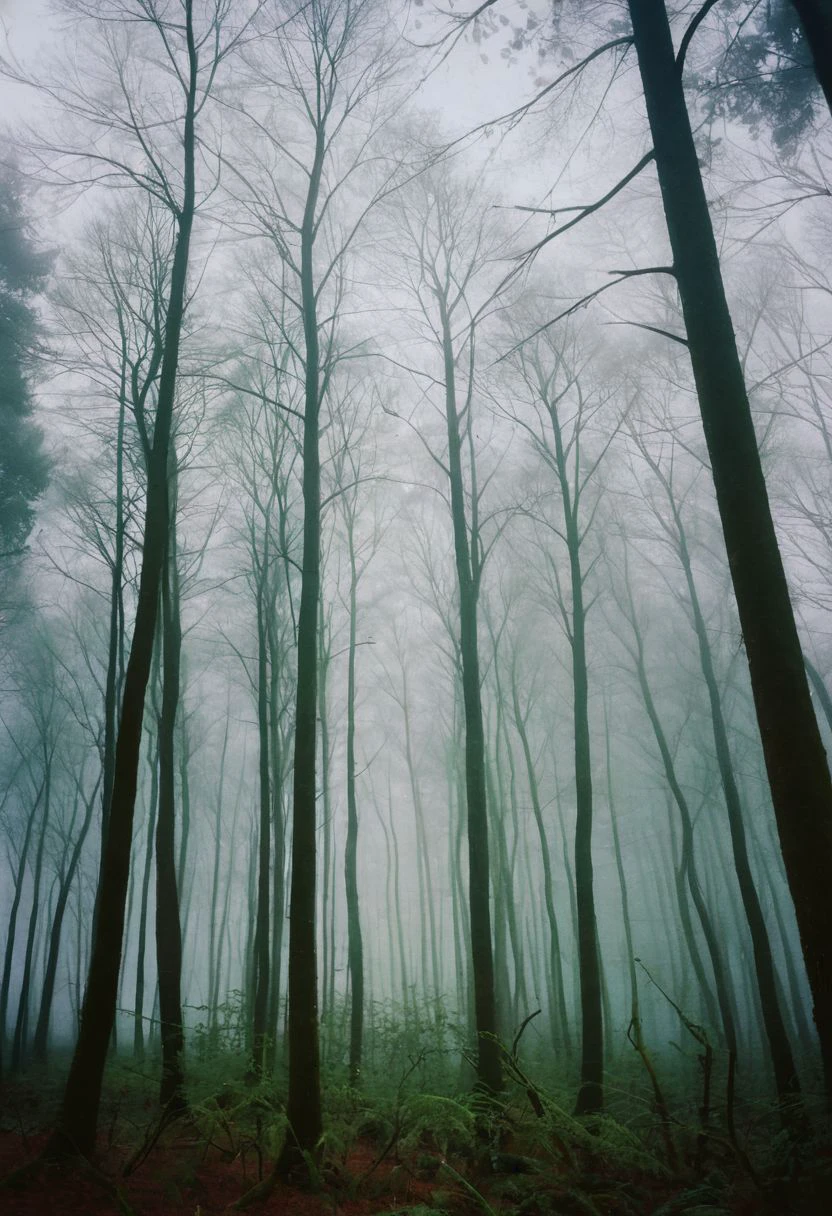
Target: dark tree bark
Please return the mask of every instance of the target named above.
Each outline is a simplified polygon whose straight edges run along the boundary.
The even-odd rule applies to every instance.
[[[562,354],[555,351],[552,370],[543,366],[539,347],[528,361],[524,358],[523,375],[540,404],[545,430],[540,433],[527,423],[523,423],[537,451],[554,474],[559,487],[563,524],[557,534],[564,539],[569,565],[568,595],[561,593],[558,575],[555,579],[558,606],[570,646],[572,662],[575,794],[576,802],[575,848],[575,881],[581,1021],[581,1059],[580,1084],[574,1112],[579,1115],[595,1114],[603,1108],[604,1025],[603,1004],[605,998],[595,908],[592,848],[593,802],[589,716],[589,687],[586,632],[587,619],[582,548],[587,530],[581,519],[582,495],[597,463],[586,471],[579,458],[587,405],[578,376],[567,374],[565,387],[560,388],[556,378],[565,365]],[[559,411],[567,394],[574,395],[577,403],[571,438],[565,434]]]
[[[450,636],[462,694],[465,809],[468,841],[468,910],[473,988],[473,1020],[477,1046],[477,1083],[482,1091],[496,1093],[502,1088],[502,1065],[495,994],[495,965],[490,902],[491,884],[486,742],[482,705],[478,621],[481,584],[488,549],[481,530],[481,494],[478,484],[473,418],[476,322],[473,295],[480,290],[497,241],[473,206],[475,191],[464,192],[437,179],[415,195],[415,207],[404,201],[400,213],[408,238],[409,278],[419,310],[442,358],[442,373],[434,383],[444,399],[436,410],[444,416],[444,454],[440,458],[416,427],[417,433],[442,475],[452,530],[457,599],[454,612],[441,605],[437,608]],[[496,923],[502,962],[504,920],[498,907]]]
[[[223,741],[220,753],[213,826],[214,834],[210,905],[208,957],[208,1007],[207,1021],[212,1042],[216,1045],[217,1014],[219,979],[220,945],[223,922],[219,922],[219,885],[222,835],[222,815],[225,780],[225,770],[230,730],[230,697],[225,714]]]
[[[195,209],[195,125],[198,65],[191,0],[184,0],[184,20],[188,62],[183,135],[183,193],[175,214],[176,236],[165,319],[164,350],[160,372],[152,446],[149,458],[137,610],[127,668],[116,750],[111,807],[98,906],[99,912],[78,1036],[57,1124],[46,1151],[52,1156],[76,1155],[90,1156],[94,1150],[104,1066],[114,1021],[121,955],[145,696],[150,670],[168,531],[167,473],[191,235]]]
[[[26,818],[26,825],[18,859],[14,880],[14,894],[8,920],[2,979],[0,986],[0,1077],[2,1074],[3,1055],[6,1042],[6,1026],[17,930],[17,924],[30,846],[38,809],[42,800],[45,786],[45,775],[44,775],[29,813]]]
[[[267,521],[265,532],[264,551],[260,557],[256,591],[257,641],[257,666],[256,687],[257,703],[259,796],[256,911],[253,950],[253,1008],[252,1042],[254,1073],[259,1075],[264,1067],[271,959],[270,933],[271,841],[272,798],[271,791],[270,759],[271,743],[269,705],[270,688],[268,642],[269,593],[270,541]]]
[[[334,928],[334,821],[330,775],[331,754],[328,694],[328,681],[331,652],[331,632],[330,623],[322,602],[319,606],[318,663],[321,776],[321,799],[323,808],[322,841],[322,896],[321,900],[322,950],[321,1018],[325,1023],[334,1008],[335,941]]]
[[[184,1046],[181,1000],[182,945],[175,845],[176,808],[175,803],[176,741],[176,722],[179,702],[182,636],[178,584],[176,530],[177,477],[175,444],[172,443],[168,486],[169,526],[161,590],[162,701],[158,724],[159,770],[159,796],[155,847],[156,874],[155,940],[159,989],[162,1066],[160,1102],[164,1110],[171,1115],[182,1111],[186,1105],[182,1057]]]
[[[594,871],[592,859],[592,797],[585,620],[577,525],[574,521],[571,529],[574,533],[569,542],[573,603],[573,623],[572,640],[574,700],[576,797],[575,878],[578,922],[582,1023],[581,1084],[576,1104],[576,1114],[588,1114],[601,1110],[603,1103],[603,1034],[601,1014],[601,980],[594,895]],[[567,520],[568,536],[571,523]]]
[[[122,360],[119,399],[119,411],[116,446],[115,508],[114,534],[115,546],[110,575],[110,611],[107,670],[105,684],[101,837],[98,891],[101,887],[112,796],[118,716],[118,699],[120,691],[121,661],[123,638],[124,518],[124,439],[127,385],[126,339],[122,336]],[[97,919],[97,897],[94,924]]]
[[[114,779],[119,710],[125,675],[125,636],[124,581],[127,520],[125,486],[125,427],[128,408],[137,420],[140,437],[147,453],[144,420],[147,401],[155,386],[163,355],[163,339],[159,297],[164,270],[154,234],[149,260],[147,282],[141,286],[148,308],[141,318],[148,348],[131,353],[131,337],[134,282],[124,281],[117,268],[110,238],[101,245],[108,295],[114,307],[118,329],[119,369],[115,472],[115,486],[112,555],[102,549],[110,569],[109,637],[104,696],[104,715],[102,809],[98,882],[96,889],[92,931],[94,941],[98,917]],[[115,1048],[116,1036],[114,1022],[113,1043]]]
[[[188,925],[192,900],[193,888],[191,883],[187,881],[191,817],[190,784],[190,772],[191,750],[188,725],[189,716],[186,712],[184,697],[186,686],[186,670],[183,658],[180,674],[180,701],[182,708],[178,715],[178,768],[181,805],[180,824],[180,833],[176,864],[176,882],[180,905],[181,937],[183,944],[188,938]],[[179,598],[178,570],[176,576],[176,593]]]
[[[281,988],[281,969],[285,915],[285,897],[286,829],[284,807],[285,751],[281,728],[282,708],[279,703],[280,685],[281,646],[277,633],[277,623],[273,612],[269,622],[268,639],[270,681],[269,705],[270,721],[271,798],[272,833],[273,841],[271,955],[269,997],[267,1024],[270,1040],[268,1056],[269,1065],[273,1069],[277,1054]]]
[[[466,515],[459,413],[456,394],[456,364],[447,298],[437,275],[433,275],[440,318],[444,365],[445,408],[448,449],[448,471],[459,603],[460,654],[465,727],[465,771],[468,827],[470,923],[476,1033],[478,1037],[478,1080],[484,1089],[495,1093],[502,1088],[502,1069],[497,1030],[490,904],[490,880],[485,748],[478,641],[478,602],[482,569],[480,561],[478,527],[472,527],[473,547]],[[466,426],[470,426],[470,405],[468,401]]]
[[[788,882],[794,903],[814,1004],[828,1100],[832,1104],[832,916],[827,877],[832,871],[832,782],[809,691],[802,654],[766,490],[746,389],[721,275],[720,265],[664,0],[629,0],[629,7],[692,364],[749,668],[753,693]]]
[[[249,1057],[253,1057],[253,1009],[252,1004],[255,988],[256,965],[254,948],[256,933],[256,912],[258,865],[258,843],[256,826],[252,824],[251,840],[247,856],[248,867],[246,889],[248,915],[244,919],[244,927],[241,935],[243,944],[242,995],[245,1051]],[[231,879],[231,872],[229,878],[229,886]]]
[[[297,1169],[307,1171],[304,1154],[315,1154],[322,1129],[317,983],[316,902],[316,778],[318,667],[318,619],[320,588],[320,517],[321,511],[319,425],[321,398],[320,347],[313,257],[317,225],[317,207],[327,146],[325,118],[316,124],[316,140],[301,231],[301,300],[304,340],[303,501],[304,511],[300,601],[297,634],[297,684],[295,712],[288,988],[289,1006],[289,1076],[287,1106],[288,1131],[278,1163],[278,1173],[285,1176]]]
[[[23,1062],[26,1043],[33,954],[38,917],[40,910],[40,891],[43,867],[43,857],[50,812],[53,749],[43,740],[44,780],[43,809],[33,871],[32,905],[30,911],[17,1014],[11,1050],[10,1067],[12,1071],[17,1070]]]
[[[364,1005],[364,956],[360,916],[357,868],[358,818],[356,793],[355,737],[357,588],[359,575],[356,560],[354,528],[354,518],[351,509],[346,521],[350,569],[346,763],[347,799],[347,830],[345,850],[345,880],[347,909],[348,963],[351,986],[349,1054],[349,1081],[354,1088],[359,1084],[362,1056]]]

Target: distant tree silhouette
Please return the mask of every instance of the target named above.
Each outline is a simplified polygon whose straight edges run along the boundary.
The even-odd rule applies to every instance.
[[[40,329],[32,300],[44,285],[53,256],[40,250],[28,234],[21,179],[12,168],[0,172],[0,436],[0,572],[10,559],[21,553],[33,524],[35,502],[47,485],[48,463],[42,445],[42,433],[33,418],[32,370]]]

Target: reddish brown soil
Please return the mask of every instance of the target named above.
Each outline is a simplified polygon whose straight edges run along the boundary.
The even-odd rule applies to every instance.
[[[213,1150],[206,1155],[203,1148],[183,1135],[155,1147],[147,1160],[127,1179],[121,1178],[119,1154],[103,1151],[98,1162],[99,1177],[71,1165],[44,1165],[18,1188],[0,1190],[0,1214],[7,1216],[107,1216],[125,1211],[108,1185],[116,1187],[136,1216],[218,1216],[258,1181],[256,1161],[229,1160]],[[269,1198],[248,1210],[268,1216],[367,1216],[429,1201],[438,1183],[418,1179],[394,1162],[384,1162],[361,1185],[358,1198],[350,1198],[348,1182],[366,1172],[375,1160],[376,1149],[360,1145],[324,1194],[314,1194],[278,1183]],[[0,1132],[0,1179],[37,1156],[45,1138]]]
[[[199,1142],[193,1130],[183,1126],[169,1131],[128,1178],[122,1177],[128,1149],[109,1147],[102,1141],[95,1169],[76,1165],[41,1164],[17,1189],[0,1188],[0,1216],[177,1216],[221,1216],[258,1181],[258,1165],[253,1153],[245,1160]],[[377,1216],[433,1201],[458,1216],[482,1216],[482,1208],[470,1191],[445,1174],[430,1180],[416,1175],[414,1163],[398,1163],[392,1156],[373,1168],[379,1149],[363,1142],[350,1153],[347,1162],[323,1167],[324,1189],[318,1193],[278,1183],[267,1198],[245,1209],[254,1216]],[[807,1177],[797,1193],[780,1195],[768,1185],[760,1191],[747,1183],[726,1196],[720,1211],[745,1216],[828,1216],[832,1211],[832,1171],[820,1170],[816,1177]],[[693,1182],[634,1176],[629,1179],[595,1179],[594,1208],[605,1216],[648,1216]],[[45,1145],[46,1136],[0,1131],[0,1181],[35,1158]],[[504,1189],[511,1180],[490,1175],[478,1177],[470,1161],[455,1164],[497,1213],[516,1208]],[[551,1171],[527,1178],[522,1194],[533,1200],[549,1192],[555,1200],[552,1206],[542,1205],[538,1211],[587,1211],[570,1203],[567,1191],[559,1195],[558,1178]],[[273,1163],[266,1161],[263,1166],[267,1173]]]

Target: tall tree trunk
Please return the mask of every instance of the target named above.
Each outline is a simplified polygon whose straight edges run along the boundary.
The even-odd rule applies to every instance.
[[[538,783],[526,727],[526,720],[520,707],[516,665],[514,661],[511,673],[511,684],[514,721],[523,751],[533,812],[539,840],[544,882],[544,902],[549,932],[549,976],[554,998],[550,1012],[555,1051],[562,1047],[567,1057],[571,1057],[572,1047],[566,1005],[559,930],[554,901],[554,892],[550,850],[544,822]]]
[[[620,890],[622,918],[627,958],[627,966],[630,985],[630,1032],[635,1040],[634,1045],[637,1051],[641,1051],[642,1039],[639,1006],[638,989],[632,926],[629,907],[629,896],[623,860],[617,814],[614,802],[612,777],[611,748],[607,706],[605,701],[604,714],[606,757],[607,799],[610,816],[615,858]]]
[[[74,1032],[76,1036],[80,1028],[80,1016],[83,996],[82,989],[82,976],[85,959],[84,957],[85,935],[83,931],[85,909],[82,886],[80,881],[76,889],[75,906],[76,931],[75,938],[75,967],[73,981],[73,992]]]
[[[176,809],[175,805],[176,741],[176,721],[179,702],[182,639],[178,587],[176,527],[177,478],[175,444],[171,444],[169,485],[169,529],[165,565],[162,576],[162,703],[158,724],[159,746],[159,802],[156,826],[156,890],[155,931],[157,970],[159,988],[162,1065],[160,1100],[163,1109],[173,1115],[186,1106],[182,1058],[184,1047],[181,1000],[182,946],[175,846]]]
[[[471,549],[466,513],[461,448],[460,425],[456,396],[456,370],[450,321],[445,298],[438,294],[443,348],[449,484],[459,600],[461,669],[465,727],[465,765],[469,866],[469,898],[475,1022],[477,1037],[477,1081],[486,1091],[497,1092],[502,1088],[502,1069],[497,1030],[490,904],[490,882],[485,743],[481,697],[478,636],[479,555]]]
[[[511,1024],[512,1014],[512,986],[509,976],[508,953],[508,922],[507,911],[508,897],[501,881],[503,871],[500,844],[490,850],[490,873],[493,896],[493,963],[496,1013],[498,1024],[507,1026]],[[490,830],[502,822],[501,811],[497,811],[498,797],[495,788],[492,766],[486,763],[486,791]]]
[[[222,977],[224,942],[229,951],[231,942],[229,909],[233,879],[233,859],[229,858],[222,909],[217,940],[214,985],[212,993],[212,1006],[216,1011],[220,1004],[220,988]],[[235,804],[230,836],[231,840],[238,839],[237,833],[240,805],[245,775],[245,769],[241,772]],[[227,987],[231,986],[227,976]]]
[[[677,857],[675,823],[673,809],[674,801],[669,791],[666,800],[668,820],[672,847],[671,867],[673,875],[673,885],[683,934],[698,985],[700,998],[705,1011],[706,1021],[710,1026],[719,1028],[721,1023],[719,1011],[711,984],[707,976],[692,921],[690,907],[690,877],[693,858],[693,840],[688,838],[683,827],[683,843]],[[698,881],[694,875],[694,885]]]
[[[495,800],[494,809],[496,813],[498,802],[502,812],[496,820],[496,836],[499,880],[504,894],[504,908],[512,953],[514,982],[511,1012],[514,1023],[519,1025],[529,1008],[524,959],[523,942],[517,914],[518,902],[514,882],[516,853],[519,833],[516,800],[516,780],[513,758],[506,732],[505,711],[501,684],[497,670],[495,653],[496,713],[494,751],[496,774],[496,788],[499,792],[499,800]],[[513,829],[512,850],[508,850],[505,828],[505,811],[506,801],[511,812]],[[509,777],[506,783],[501,738],[504,744],[509,764]]]
[[[827,876],[832,870],[832,782],[809,691],[801,649],[768,500],[746,389],[721,275],[719,259],[664,2],[660,0],[629,0],[629,7],[691,359],[746,652],[779,835],[811,987],[823,1061],[828,1103],[832,1104],[832,910]]]
[[[256,912],[258,865],[258,835],[256,823],[252,823],[252,839],[248,851],[247,896],[246,906],[249,914],[244,918],[243,951],[243,966],[241,988],[244,1017],[245,1050],[249,1058],[253,1058],[253,999],[255,988],[256,966],[255,946],[256,932]]]
[[[6,1042],[6,1029],[11,983],[11,976],[16,940],[17,923],[30,846],[38,809],[42,799],[45,786],[45,774],[27,819],[14,879],[14,894],[8,920],[2,979],[0,986],[0,1076],[2,1076],[2,1067]]]
[[[816,1050],[816,1037],[808,1019],[805,999],[797,969],[792,943],[786,926],[781,902],[782,888],[779,888],[764,850],[752,830],[751,834],[755,847],[756,864],[764,878],[778,930],[795,1026],[801,1051],[807,1055]]]
[[[209,927],[207,987],[208,991],[208,1009],[207,1018],[209,1033],[215,1040],[217,1015],[216,1000],[219,960],[218,934],[219,916],[218,899],[222,833],[221,828],[226,761],[230,729],[230,698],[227,703],[224,727],[223,743],[221,748],[217,781],[214,821],[214,849],[212,867]]]
[[[127,898],[124,940],[125,944],[119,976],[117,1003],[118,1010],[126,1009],[125,991],[128,980],[128,970],[126,964],[126,954],[130,940],[132,923],[135,907],[136,871],[137,860],[135,846],[131,850],[131,862]],[[114,1024],[113,1049],[117,1051],[117,1038],[116,1034],[117,1020]]]
[[[26,1046],[26,1032],[28,1017],[34,943],[38,919],[44,850],[49,818],[51,795],[51,773],[52,757],[48,748],[44,745],[44,783],[43,810],[33,873],[32,905],[30,912],[17,1014],[11,1052],[10,1067],[13,1072],[23,1063]]]
[[[457,765],[454,757],[449,756],[446,761],[448,804],[451,811],[448,839],[448,867],[454,931],[457,1016],[462,1018],[472,1005],[469,995],[472,988],[469,972],[470,962],[467,946],[469,932],[465,914],[465,904],[460,863],[461,853],[461,840],[464,820],[463,795],[461,791]]]
[[[660,843],[657,850],[645,850],[640,857],[639,881],[644,881],[646,875],[652,872],[660,874],[664,881],[658,888],[658,914],[662,922],[672,970],[673,988],[683,1009],[691,1010],[699,1025],[703,1020],[704,996],[700,981],[700,976],[708,983],[692,924],[688,899],[689,893],[678,863],[672,798],[667,798],[667,807],[671,841]],[[683,933],[691,962],[694,966],[694,984],[691,979],[683,952],[679,951],[678,927],[673,913],[679,911],[681,921],[680,892],[686,908],[688,925],[697,955],[699,971],[693,961],[693,955],[683,927]],[[711,992],[712,1010],[716,1016],[705,1019],[710,1025],[719,1026],[719,1019],[715,1001]]]
[[[267,603],[270,559],[267,534],[258,579],[257,596],[257,695],[259,802],[256,904],[253,955],[253,1052],[254,1074],[261,1075],[265,1061],[265,1042],[270,980],[271,949],[270,938],[271,834],[272,800],[270,777],[270,758],[271,746],[269,710],[268,615],[272,607]]]
[[[601,978],[594,896],[594,869],[592,857],[592,827],[593,811],[588,703],[588,684],[582,578],[578,548],[577,526],[575,536],[569,547],[573,602],[572,623],[576,796],[575,880],[577,906],[582,1028],[581,1081],[575,1109],[577,1114],[590,1114],[601,1110],[603,1105],[603,1039]]]
[[[588,670],[586,646],[586,610],[584,600],[584,575],[581,562],[582,536],[578,517],[580,494],[578,483],[572,488],[556,401],[550,401],[547,392],[541,391],[552,426],[555,465],[561,492],[565,539],[569,559],[571,602],[569,636],[572,659],[573,691],[574,761],[576,791],[575,878],[581,1018],[581,1060],[580,1085],[574,1112],[579,1115],[598,1113],[603,1107],[603,1070],[604,1060],[602,1007],[604,995],[595,908],[592,844],[593,801],[588,703]]]
[[[596,931],[596,946],[598,957],[599,983],[600,987],[603,1022],[605,1033],[603,1044],[604,1057],[608,1062],[611,1058],[612,1052],[610,1038],[613,1033],[614,1023],[609,986],[607,980],[601,944],[600,933]]]
[[[271,794],[271,808],[273,841],[271,956],[269,1001],[267,1024],[269,1039],[268,1063],[272,1071],[276,1060],[280,1009],[282,952],[285,909],[285,820],[283,806],[284,763],[280,721],[281,715],[279,704],[280,647],[276,634],[275,613],[270,617],[268,633],[270,684],[269,698],[270,748],[272,781]]]
[[[188,732],[188,717],[184,700],[186,685],[184,655],[180,674],[180,700],[182,708],[178,715],[178,735],[179,743],[178,766],[181,803],[180,832],[176,866],[176,882],[180,903],[181,935],[183,945],[188,939],[188,927],[193,891],[192,883],[188,879],[188,865],[191,819],[190,778],[190,744]],[[178,571],[175,572],[178,602],[179,593]],[[195,931],[194,941],[198,940],[198,935]]]
[[[750,863],[741,802],[733,768],[728,738],[707,630],[693,574],[686,534],[677,504],[671,498],[670,505],[676,528],[679,556],[685,576],[699,651],[701,668],[709,699],[715,750],[728,816],[734,866],[744,911],[752,942],[757,983],[762,1013],[779,1101],[784,1104],[793,1104],[800,1091],[799,1082],[778,996],[776,976],[769,937]]]
[[[39,1013],[33,1043],[33,1055],[36,1060],[43,1062],[47,1054],[49,1027],[58,964],[63,921],[67,905],[85,841],[92,821],[94,808],[100,785],[100,779],[96,783],[91,796],[85,799],[85,814],[74,843],[66,871],[61,875],[58,896],[51,925],[48,953],[41,993]],[[83,799],[80,783],[83,778],[83,771],[77,787],[77,798]]]
[[[583,399],[578,376],[573,381],[579,404],[574,423],[573,443],[565,442],[559,409],[566,390],[555,392],[553,378],[545,373],[536,352],[532,364],[534,378],[528,382],[535,390],[551,426],[551,439],[535,437],[536,444],[558,479],[563,523],[558,533],[565,543],[569,564],[568,592],[557,583],[557,601],[570,646],[572,665],[574,762],[575,788],[575,882],[581,1033],[580,1083],[575,1105],[575,1115],[591,1115],[603,1110],[604,1026],[603,1006],[607,997],[603,978],[596,917],[592,847],[593,801],[586,623],[587,614],[581,548],[586,533],[579,516],[585,482],[580,458]]]
[[[148,760],[151,772],[145,855],[140,898],[134,1007],[134,1030],[133,1051],[138,1060],[143,1060],[145,1047],[144,1008],[146,944],[147,936],[147,916],[150,882],[153,865],[155,835],[158,806],[158,736],[149,740]],[[153,684],[158,678],[159,650],[154,665]]]
[[[322,601],[319,607],[318,645],[319,649],[318,667],[321,768],[321,798],[323,811],[322,838],[323,847],[321,897],[322,982],[321,987],[321,1017],[325,1024],[334,1010],[334,957],[335,948],[334,933],[329,930],[334,918],[330,905],[334,902],[333,862],[334,820],[330,771],[331,753],[328,696],[328,679],[331,642],[328,633],[328,626]],[[325,1036],[324,1051],[328,1044]]]
[[[578,927],[577,903],[574,877],[568,843],[568,839],[558,785],[557,769],[555,764],[554,779],[555,797],[561,841],[561,852],[563,872],[566,878],[572,933],[576,951],[573,969],[573,998],[575,1002],[576,1019],[580,1021],[580,984],[576,969],[577,963]]]
[[[393,857],[393,903],[399,959],[399,964],[403,1009],[407,1023],[411,1002],[406,944],[403,921],[400,873],[400,857],[392,791],[388,775],[388,804],[389,826]]]
[[[122,351],[116,455],[115,500],[115,548],[111,573],[109,628],[107,669],[105,686],[101,838],[98,885],[93,920],[94,932],[98,914],[98,894],[101,889],[113,787],[118,716],[118,699],[121,688],[123,632],[123,579],[124,557],[124,438],[127,390],[126,335],[122,333]]]
[[[358,818],[356,796],[355,735],[357,589],[358,578],[354,538],[354,519],[350,517],[347,529],[350,569],[346,763],[347,799],[347,830],[345,852],[345,886],[346,890],[349,974],[351,985],[349,1054],[349,1081],[351,1086],[358,1087],[361,1069],[364,1007],[364,967],[363,946],[359,908],[357,857]]]
[[[680,867],[684,872],[710,957],[725,1042],[730,1055],[735,1059],[737,1055],[737,1037],[734,1005],[719,939],[700,885],[696,866],[694,848],[693,822],[688,803],[677,777],[670,749],[652,695],[646,672],[642,637],[633,610],[630,620],[636,648],[633,656],[636,663],[636,672],[645,708],[652,726],[668,783],[679,812],[682,834]]]
[[[385,872],[385,906],[389,909],[393,909],[392,878],[392,859],[389,832],[377,798],[374,796],[372,805],[384,838],[386,863]],[[390,990],[394,1000],[397,966],[395,943],[392,920],[388,920],[386,929],[381,935],[386,938],[388,961]]]
[[[145,696],[150,671],[168,529],[168,459],[185,300],[190,243],[195,207],[195,121],[197,94],[197,52],[193,26],[193,0],[184,0],[184,21],[189,63],[183,137],[183,196],[176,214],[176,237],[165,320],[164,349],[159,377],[152,450],[149,454],[146,503],[136,617],[126,674],[116,751],[112,799],[98,906],[99,911],[81,1020],[81,1028],[71,1064],[58,1121],[46,1152],[51,1156],[90,1155],[94,1149],[105,1059],[113,1028],[121,955]]]
[[[308,1170],[303,1154],[315,1154],[322,1127],[317,989],[316,896],[316,790],[318,666],[318,619],[320,588],[320,516],[321,510],[319,433],[321,385],[317,301],[313,264],[317,202],[326,150],[325,128],[319,123],[301,233],[301,298],[305,353],[305,392],[303,434],[303,493],[304,513],[300,600],[297,636],[297,677],[293,785],[293,818],[288,991],[289,1001],[289,1073],[287,1107],[288,1130],[278,1164],[278,1172],[285,1177],[294,1169]]]

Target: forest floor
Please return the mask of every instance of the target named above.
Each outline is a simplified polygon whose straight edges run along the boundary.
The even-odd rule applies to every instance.
[[[653,1114],[636,1129],[608,1116],[589,1127],[553,1105],[544,1118],[534,1114],[520,1093],[504,1112],[498,1147],[483,1143],[482,1124],[468,1094],[451,1097],[419,1093],[373,1101],[342,1089],[331,1097],[321,1163],[311,1189],[275,1182],[265,1198],[250,1193],[269,1174],[286,1126],[279,1103],[267,1089],[228,1085],[193,1102],[191,1116],[160,1129],[152,1092],[130,1070],[109,1072],[95,1165],[43,1164],[18,1185],[0,1190],[1,1216],[221,1216],[249,1197],[248,1211],[266,1216],[616,1216],[832,1216],[832,1138],[816,1130],[798,1146],[772,1128],[732,1148],[716,1123],[707,1139],[679,1121],[673,1129],[672,1164],[667,1161],[667,1139]],[[56,1110],[57,1074],[52,1072],[18,1078],[0,1094],[0,1180],[39,1157]]]
[[[64,1216],[101,1216],[131,1212],[136,1216],[219,1216],[233,1206],[257,1181],[256,1162],[230,1159],[226,1153],[209,1150],[182,1131],[156,1147],[143,1166],[123,1179],[124,1154],[103,1151],[97,1162],[98,1176],[70,1165],[47,1165],[22,1187],[0,1193],[0,1210],[6,1216],[45,1216],[54,1212]],[[297,1216],[374,1216],[382,1212],[428,1209],[436,1216],[436,1181],[421,1180],[393,1161],[377,1169],[373,1182],[363,1186],[359,1194],[350,1198],[348,1178],[356,1177],[370,1167],[377,1153],[371,1145],[360,1145],[349,1155],[340,1184],[329,1178],[317,1192],[277,1182],[267,1200],[251,1205],[251,1212],[285,1213]],[[0,1178],[8,1175],[25,1161],[31,1160],[44,1145],[47,1137],[25,1137],[0,1131]]]

